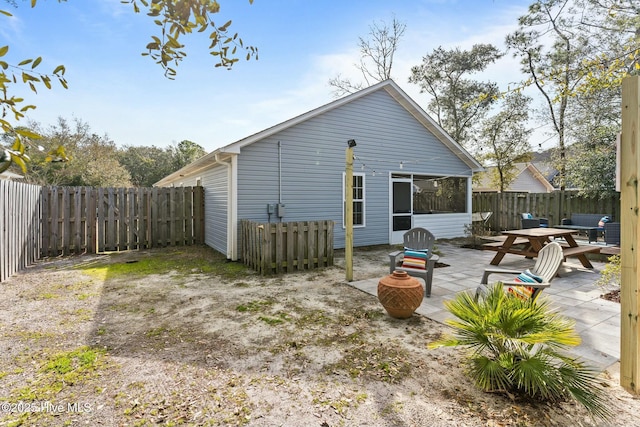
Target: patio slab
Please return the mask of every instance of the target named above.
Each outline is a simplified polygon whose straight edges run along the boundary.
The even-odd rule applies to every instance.
[[[599,298],[602,292],[595,284],[605,263],[592,260],[593,269],[584,268],[577,259],[568,258],[559,269],[559,276],[551,282],[551,286],[540,295],[550,299],[552,307],[564,315],[575,320],[576,330],[582,338],[582,343],[572,350],[575,355],[583,358],[586,363],[598,369],[603,370],[618,362],[620,355],[620,304]],[[453,299],[458,292],[474,291],[479,283],[484,269],[491,267],[489,263],[494,256],[494,252],[469,249],[448,243],[435,243],[440,255],[440,261],[449,266],[438,268],[434,271],[431,298],[425,298],[416,312],[433,320],[442,323],[453,316],[444,308],[443,301]],[[507,254],[498,267],[522,271],[535,265],[535,260]],[[377,295],[377,285],[379,278],[351,282],[348,284],[372,295]],[[501,275],[493,274],[490,280],[497,281]]]

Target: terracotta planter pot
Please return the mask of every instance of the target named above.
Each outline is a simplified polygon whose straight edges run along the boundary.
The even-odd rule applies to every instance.
[[[396,318],[405,319],[411,317],[413,313],[422,302],[424,295],[424,290],[422,285],[417,278],[409,276],[406,272],[397,270],[391,274],[384,277],[379,281],[377,291],[378,299],[390,316]]]

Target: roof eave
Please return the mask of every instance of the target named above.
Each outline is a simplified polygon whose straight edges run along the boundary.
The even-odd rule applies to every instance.
[[[444,129],[440,126],[411,98],[394,82],[389,80],[389,84],[384,89],[401,105],[419,121],[426,128],[430,131],[461,160],[470,168],[473,173],[484,171],[483,166],[467,151],[457,142],[452,139]]]
[[[269,128],[222,147],[174,173],[157,182],[154,186],[161,186],[178,179],[181,175],[186,176],[215,163],[216,155],[227,154],[239,154],[243,147],[251,144],[329,111],[383,88],[401,105],[469,167],[472,173],[484,171],[482,165],[478,162],[459,144],[455,141],[417,104],[392,80],[388,79],[312,110]]]
[[[200,158],[178,170],[165,177],[152,185],[155,187],[159,187],[166,186],[176,181],[178,181],[183,177],[194,174],[211,166],[219,162],[221,154],[233,155],[238,154],[239,150],[237,153],[230,151],[221,152],[220,148]]]

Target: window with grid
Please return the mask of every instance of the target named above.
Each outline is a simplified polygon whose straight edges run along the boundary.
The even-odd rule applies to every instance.
[[[365,227],[365,174],[353,173],[353,227]],[[345,218],[346,210],[346,196],[344,193],[344,182],[345,176],[343,173],[343,227],[346,226]]]

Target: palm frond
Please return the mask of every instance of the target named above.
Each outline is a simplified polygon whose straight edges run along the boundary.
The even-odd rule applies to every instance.
[[[514,366],[512,373],[513,382],[516,389],[531,397],[549,401],[556,401],[564,398],[564,387],[558,374],[557,363],[552,359],[543,354],[539,354],[529,358],[519,360]]]
[[[580,337],[574,330],[575,323],[552,309],[547,299],[522,300],[505,292],[499,283],[489,288],[482,298],[476,299],[468,293],[460,293],[452,300],[446,302],[445,307],[457,318],[446,322],[453,328],[454,333],[428,346],[432,348],[443,346],[459,346],[469,351],[468,359],[469,369],[468,373],[479,388],[488,391],[523,394],[531,398],[551,402],[572,398],[583,405],[593,416],[606,419],[611,415],[603,399],[603,390],[597,379],[597,372],[565,353],[569,348],[580,344]]]
[[[508,371],[498,362],[483,356],[480,356],[475,358],[471,361],[469,373],[471,377],[479,388],[485,391],[508,391],[511,387]]]
[[[587,367],[583,364],[574,360],[573,364],[564,364],[559,370],[559,375],[562,379],[562,383],[566,388],[567,392],[577,401],[582,404],[593,417],[607,420],[613,418],[613,413],[607,404],[604,398],[604,390],[598,378],[598,373],[594,369]]]

